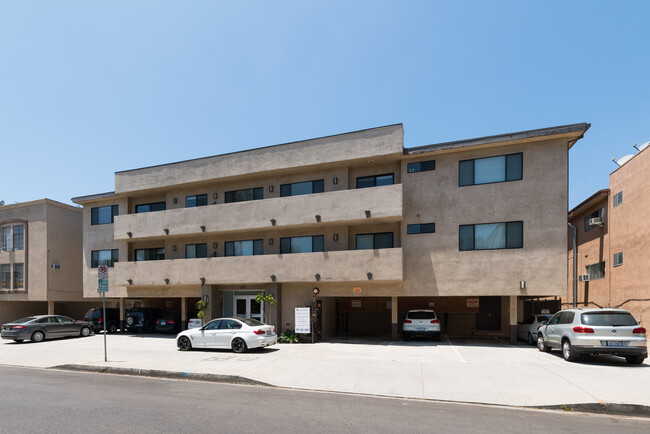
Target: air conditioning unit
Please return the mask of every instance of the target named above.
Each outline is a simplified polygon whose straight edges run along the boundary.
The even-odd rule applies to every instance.
[[[61,269],[61,265],[59,264],[52,263],[50,267],[50,268],[54,270],[58,270]]]
[[[596,218],[590,218],[589,221],[589,225],[592,226],[601,226],[602,228],[603,222],[602,218],[598,217],[594,217]]]
[[[580,275],[578,276],[578,280],[581,282],[586,282],[590,281],[590,275],[588,274],[583,274],[585,275]]]

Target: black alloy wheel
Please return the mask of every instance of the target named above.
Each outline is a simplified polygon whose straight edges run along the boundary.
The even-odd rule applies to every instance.
[[[528,334],[527,343],[532,346],[533,345],[535,345],[535,340],[530,332],[528,332]]]
[[[247,351],[247,346],[244,340],[240,338],[235,338],[232,342],[231,346],[234,353],[243,353]]]
[[[181,351],[188,351],[192,349],[192,346],[189,338],[185,336],[181,336],[178,341],[178,346]]]

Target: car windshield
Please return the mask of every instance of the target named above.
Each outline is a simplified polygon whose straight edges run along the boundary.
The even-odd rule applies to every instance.
[[[550,318],[550,315],[539,315],[541,316],[537,316],[537,321],[541,323],[541,322],[546,321]]]
[[[434,319],[435,317],[435,313],[430,311],[420,311],[416,312],[409,312],[407,316],[410,319]]]
[[[15,323],[19,323],[17,324],[24,323],[25,323],[33,320],[37,318],[35,317],[26,317],[12,322]]]
[[[595,312],[583,313],[581,316],[582,324],[596,326],[636,326],[638,324],[634,317],[628,312],[610,312],[606,311],[604,312]]]
[[[100,318],[101,316],[101,310],[97,309],[90,309],[84,316],[84,318],[90,317],[91,318]]]
[[[249,326],[253,326],[252,327],[265,325],[265,324],[261,322],[251,318],[238,318],[238,320]]]

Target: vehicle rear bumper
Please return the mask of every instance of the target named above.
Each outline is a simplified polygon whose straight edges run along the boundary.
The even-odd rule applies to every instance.
[[[585,347],[577,346],[573,346],[573,349],[577,354],[602,355],[631,356],[636,355],[640,355],[647,358],[647,347],[638,346],[618,347],[603,347],[583,346]]]
[[[1,338],[4,339],[10,340],[17,339],[21,339],[26,340],[30,339],[30,331],[23,331],[25,330],[17,331],[11,331],[13,330],[8,331],[2,330],[1,334]]]
[[[277,343],[277,335],[273,336],[266,337],[259,339],[257,343],[259,347],[265,347],[269,346],[274,345]]]

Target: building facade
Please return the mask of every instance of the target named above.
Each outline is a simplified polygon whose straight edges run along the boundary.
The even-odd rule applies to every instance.
[[[642,216],[646,214],[650,206],[650,152],[647,145],[636,154],[619,160],[621,165],[609,175],[609,189],[600,190],[570,211],[568,220],[577,229],[577,243],[576,302],[578,306],[620,307],[631,311],[640,322],[650,320],[650,289],[645,278],[645,272],[650,270],[650,229],[644,224]],[[569,232],[569,266],[568,289],[564,304],[573,305],[573,259],[572,232]]]
[[[0,324],[31,315],[51,313],[66,315],[80,319],[93,302],[83,298],[82,277],[82,210],[78,208],[47,199],[0,206]]]
[[[443,333],[509,336],[516,325],[524,298],[563,295],[566,287],[566,234],[568,150],[590,126],[579,124],[404,149],[402,124],[384,127],[116,173],[114,192],[78,197],[72,200],[84,206],[84,296],[96,296],[97,265],[109,265],[109,298],[123,310],[133,306],[163,307],[180,312],[185,321],[199,299],[208,301],[208,317],[242,315],[265,319],[280,330],[294,329],[294,308],[313,305],[316,312],[316,328],[322,336],[351,333],[385,333],[397,337],[401,320],[408,309],[433,307],[442,319]],[[279,302],[274,306],[253,300],[258,293],[272,294]]]

